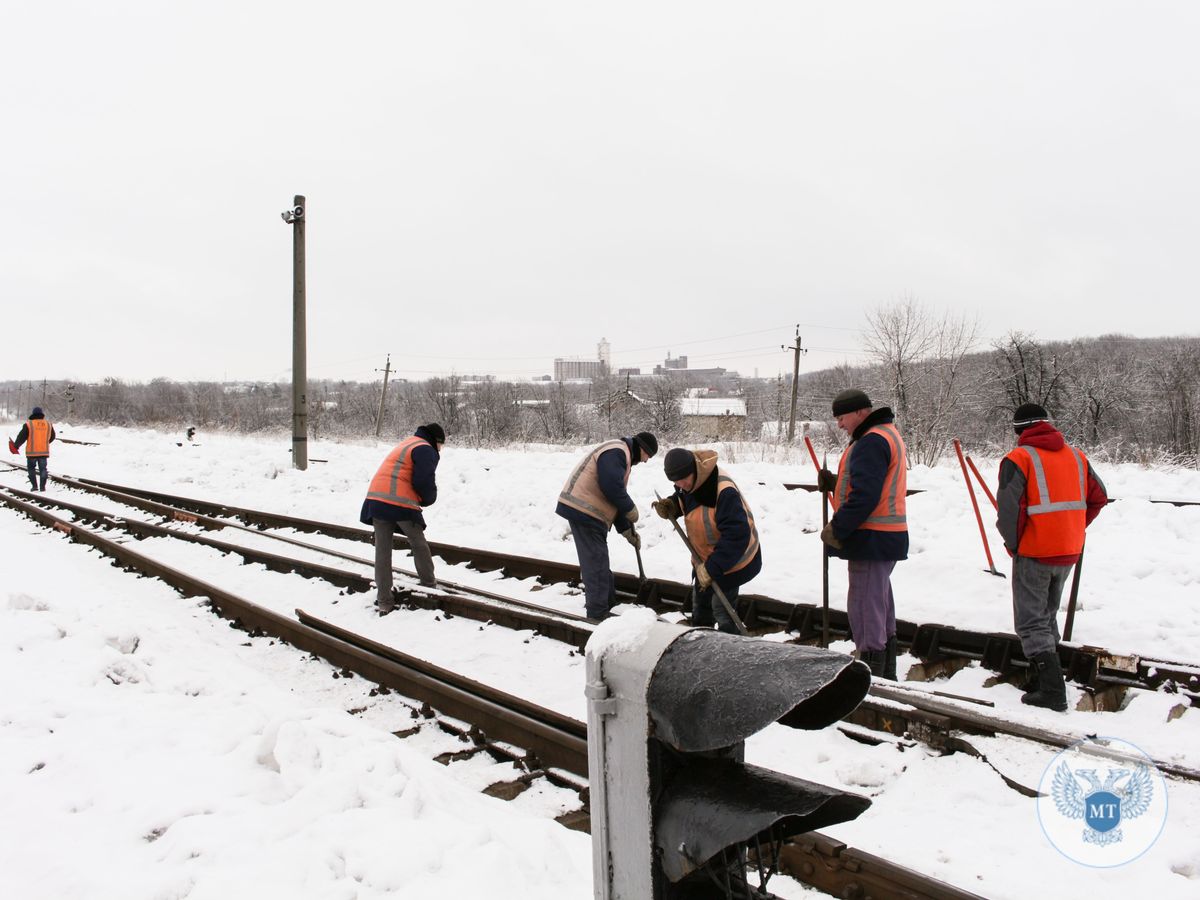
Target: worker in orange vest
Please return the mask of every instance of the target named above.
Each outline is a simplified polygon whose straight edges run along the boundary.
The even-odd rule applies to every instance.
[[[664,459],[664,473],[676,488],[675,493],[654,502],[652,506],[660,517],[671,520],[684,516],[687,535],[700,561],[693,559],[695,590],[691,621],[696,626],[716,626],[718,630],[736,634],[739,630],[722,603],[714,602],[714,584],[724,593],[731,606],[736,607],[739,590],[762,570],[762,557],[757,529],[749,505],[728,472],[717,465],[718,453],[712,450],[693,451],[678,446],[668,451]]]
[[[15,454],[24,443],[27,463],[27,469],[32,491],[45,491],[48,478],[48,458],[50,454],[49,444],[57,438],[51,422],[45,419],[44,412],[40,406],[34,406],[28,420],[22,427],[15,441],[9,440],[10,451]]]
[[[1018,406],[1012,419],[1019,445],[1001,461],[997,492],[998,528],[1013,562],[1012,588],[1015,629],[1037,682],[1021,697],[1025,704],[1063,711],[1067,709],[1065,684],[1058,651],[1060,636],[1056,618],[1064,586],[1071,567],[1078,562],[1084,545],[1085,529],[1108,502],[1107,492],[1083,452],[1067,444],[1062,434],[1051,424],[1046,408],[1033,402]]]
[[[873,676],[896,680],[897,653],[895,603],[890,577],[896,563],[907,558],[909,540],[906,517],[907,465],[906,448],[889,407],[874,409],[866,392],[850,388],[835,395],[831,409],[839,428],[851,436],[850,444],[842,455],[836,477],[826,469],[819,475],[821,490],[828,490],[834,514],[821,533],[821,539],[829,546],[831,554],[848,560],[847,614],[858,657],[870,666]]]
[[[374,526],[376,605],[382,615],[395,608],[392,593],[392,553],[395,529],[399,529],[408,541],[421,586],[436,587],[431,550],[424,534],[426,526],[421,509],[435,504],[437,492],[435,475],[446,433],[440,424],[430,423],[417,428],[412,436],[400,442],[386,457],[371,482],[360,515],[360,521]]]

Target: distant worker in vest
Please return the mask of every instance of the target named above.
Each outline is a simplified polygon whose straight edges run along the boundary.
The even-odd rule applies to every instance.
[[[446,435],[440,424],[430,423],[417,428],[412,436],[400,442],[386,457],[372,480],[360,514],[360,522],[374,526],[376,605],[382,615],[394,609],[393,596],[392,550],[395,530],[399,529],[408,542],[421,586],[436,587],[432,554],[424,533],[426,526],[421,509],[435,504],[437,496],[435,474]]]
[[[32,491],[45,491],[48,478],[48,458],[50,454],[49,444],[56,439],[56,433],[51,423],[45,419],[44,412],[40,406],[34,406],[28,420],[22,427],[15,441],[9,439],[9,449],[15,455],[24,444],[27,464],[27,469]]]
[[[639,511],[627,492],[627,486],[632,467],[653,457],[658,447],[656,436],[648,432],[640,432],[634,436],[607,441],[592,449],[575,467],[559,495],[555,513],[568,520],[577,551],[585,597],[585,611],[588,618],[598,620],[608,618],[615,603],[615,583],[610,565],[607,542],[608,530],[613,526],[640,552],[640,538],[634,527]]]
[[[687,535],[701,562],[692,561],[696,591],[693,603],[692,624],[698,626],[716,625],[719,631],[738,634],[738,627],[713,589],[716,585],[735,609],[739,589],[761,572],[762,560],[759,539],[752,512],[732,478],[717,468],[717,451],[673,448],[664,456],[664,472],[676,489],[675,494],[654,502],[653,507],[659,516],[669,520],[684,516]]]
[[[1031,665],[1032,689],[1022,695],[1022,703],[1062,711],[1067,709],[1066,689],[1058,652],[1060,634],[1056,618],[1065,582],[1071,569],[1081,558],[1087,527],[1108,502],[1106,490],[1082,451],[1068,445],[1042,406],[1027,402],[1016,409],[1013,420],[1018,446],[1001,461],[996,495],[998,511],[997,525],[1009,554],[1013,557],[1012,582],[1014,625],[1025,655]]]
[[[826,469],[820,473],[820,487],[831,492],[830,500],[834,513],[820,535],[832,554],[848,561],[847,614],[858,657],[869,666],[874,676],[895,680],[897,654],[895,601],[890,579],[896,563],[907,558],[909,539],[906,518],[907,466],[906,448],[889,407],[874,409],[868,395],[860,389],[846,389],[834,396],[831,410],[839,428],[850,436],[850,443],[842,455],[836,477]]]

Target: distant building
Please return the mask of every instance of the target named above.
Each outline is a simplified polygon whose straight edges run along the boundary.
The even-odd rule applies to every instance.
[[[726,374],[726,370],[721,368],[689,369],[688,364],[688,359],[686,355],[674,358],[669,354],[663,364],[655,366],[653,373],[657,375],[665,375],[674,373],[685,372],[690,376],[713,377],[719,377]]]
[[[554,381],[562,381],[602,377],[608,373],[608,365],[602,360],[591,360],[555,358],[554,363]]]
[[[625,367],[618,369],[617,374],[621,376],[640,376],[641,372],[640,368],[630,368]]]
[[[707,441],[728,440],[738,440],[744,436],[746,417],[746,407],[744,399],[735,397],[685,397],[680,401],[681,413],[688,433],[698,439]]]

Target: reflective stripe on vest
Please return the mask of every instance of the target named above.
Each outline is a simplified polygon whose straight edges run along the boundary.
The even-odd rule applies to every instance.
[[[51,427],[49,422],[44,419],[32,419],[27,421],[27,440],[25,446],[25,456],[30,457],[41,457],[49,455],[49,438]]]
[[[714,551],[721,535],[716,525],[716,506],[710,507],[697,504],[695,508],[685,514],[685,521],[687,534],[697,553],[703,561],[707,561]],[[743,495],[739,492],[739,498],[746,514],[750,532],[750,537],[745,551],[739,560],[723,574],[729,574],[739,571],[753,560],[759,549],[759,540],[753,515]],[[717,498],[726,489],[738,489],[732,479],[722,474],[718,474]]]
[[[906,518],[907,468],[906,449],[897,428],[891,423],[871,427],[863,436],[874,433],[887,440],[891,453],[878,504],[860,528],[883,531],[906,531]],[[859,441],[855,441],[848,448],[839,463],[837,484],[831,498],[831,504],[835,512],[849,497],[851,490],[849,460]]]
[[[559,495],[559,502],[608,524],[614,523],[619,511],[605,496],[600,488],[598,476],[598,459],[603,453],[613,449],[621,449],[625,457],[625,472],[623,484],[628,484],[631,468],[631,456],[629,448],[624,440],[614,439],[597,446],[576,466]]]
[[[414,448],[423,444],[428,446],[428,441],[414,435],[403,441],[394,448],[385,459],[370,484],[367,498],[390,504],[420,510],[420,500],[412,484],[413,467],[411,453]]]
[[[1054,452],[1026,445],[1015,448],[1007,457],[1025,476],[1026,517],[1017,548],[1018,555],[1033,558],[1063,557],[1078,554],[1083,547],[1086,525],[1088,464],[1084,453],[1068,446]],[[1077,492],[1075,499],[1069,496]]]
[[[1087,468],[1079,451],[1067,446],[1074,458],[1078,473],[1079,501],[1051,501],[1043,462],[1036,448],[1029,446],[1024,446],[1017,449],[1026,451],[1032,464],[1040,503],[1033,505],[1027,505],[1027,515],[1032,516],[1055,512],[1073,510],[1087,510],[1086,497],[1087,493],[1086,478]]]

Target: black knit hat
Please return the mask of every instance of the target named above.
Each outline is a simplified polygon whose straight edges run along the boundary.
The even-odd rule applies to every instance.
[[[658,447],[658,443],[654,434],[647,432],[640,432],[635,435],[633,439],[636,445],[640,446],[644,452],[644,458],[647,459],[656,455]]]
[[[444,430],[440,424],[436,423],[429,423],[421,427],[436,444],[444,444],[446,438]]]
[[[1050,418],[1048,412],[1041,405],[1034,403],[1026,403],[1019,406],[1014,412],[1013,421],[1014,430],[1018,435],[1031,425],[1040,422],[1047,422]]]
[[[672,481],[678,481],[696,473],[696,464],[694,454],[689,450],[680,447],[676,447],[667,452],[664,458],[664,471],[667,478]]]
[[[872,407],[871,401],[866,393],[858,389],[847,389],[837,393],[832,402],[832,412],[835,418],[841,415]]]

